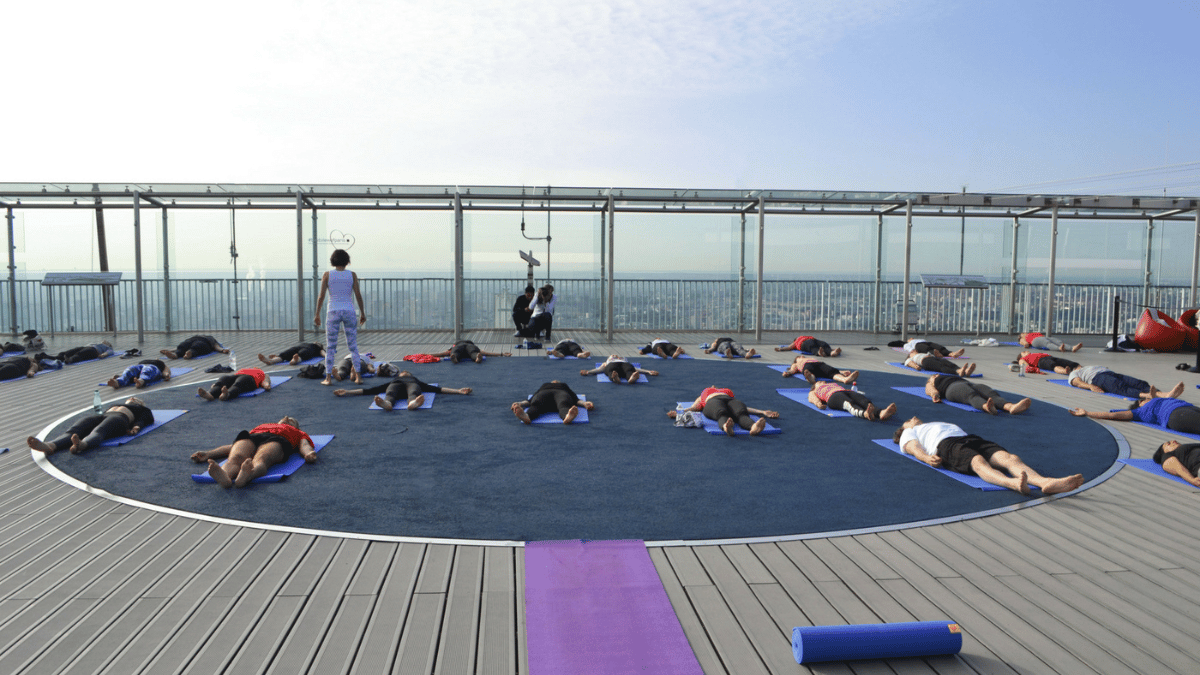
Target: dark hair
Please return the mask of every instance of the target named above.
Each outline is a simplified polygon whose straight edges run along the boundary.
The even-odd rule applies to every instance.
[[[335,267],[344,266],[348,265],[350,262],[350,256],[344,249],[335,249],[330,256],[330,264]]]
[[[904,427],[899,427],[894,431],[893,436],[893,442],[898,444],[902,435],[904,431]]]
[[[1138,399],[1133,402],[1127,410],[1132,411],[1136,409],[1140,406],[1143,401],[1144,400]]]
[[[532,285],[527,285],[525,289],[525,293],[535,293],[537,289]]]

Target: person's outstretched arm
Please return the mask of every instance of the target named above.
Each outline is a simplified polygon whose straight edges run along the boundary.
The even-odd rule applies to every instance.
[[[747,407],[747,411],[752,414],[756,414],[765,417],[774,419],[779,417],[779,413],[777,411],[765,410],[760,410],[755,408]]]
[[[302,439],[300,446],[299,451],[306,463],[313,463],[317,461],[318,455],[312,443],[307,439]]]
[[[906,442],[902,449],[905,454],[911,455],[929,466],[937,468],[940,467],[941,461],[940,456],[927,454],[924,449],[916,439]]]
[[[202,463],[211,459],[220,459],[228,457],[233,445],[223,445],[212,450],[206,451],[201,451],[191,454],[191,460],[197,463]]]
[[[1195,486],[1200,487],[1200,478],[1191,474],[1185,466],[1175,457],[1168,457],[1162,462],[1162,467],[1165,472],[1180,478]]]
[[[827,405],[816,395],[814,391],[810,390],[807,398],[810,403],[818,408],[823,410],[827,408]]]
[[[328,287],[328,271],[323,274],[320,291],[316,303],[315,313],[313,323],[315,327],[320,325],[320,317],[325,297]]]
[[[590,370],[580,370],[581,376],[587,376],[597,374],[604,370],[604,365]]]
[[[1070,410],[1070,414],[1077,416],[1085,416],[1094,419],[1099,419],[1119,421],[1132,421],[1134,418],[1132,411],[1124,410],[1114,412],[1102,411],[1087,411],[1081,408],[1075,408]]]

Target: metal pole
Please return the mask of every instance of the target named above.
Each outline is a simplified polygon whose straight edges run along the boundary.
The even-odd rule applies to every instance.
[[[878,333],[880,328],[881,278],[882,280],[882,245],[883,223],[883,214],[877,215],[877,230],[876,275],[875,280],[873,332]]]
[[[140,221],[140,192],[133,193],[135,247],[135,274],[137,311],[138,344],[144,344],[144,315],[142,269]],[[115,321],[113,327],[115,331]]]
[[[1190,303],[1191,307],[1196,307],[1198,303],[1197,291],[1198,279],[1200,275],[1200,208],[1197,208],[1195,219],[1195,234],[1192,269],[1192,277]]]
[[[901,313],[901,341],[908,342],[909,301],[911,262],[912,216],[912,199],[906,201],[906,222],[904,274],[901,301],[902,308]]]
[[[1049,262],[1049,271],[1047,301],[1047,314],[1045,324],[1045,334],[1052,335],[1054,331],[1054,284],[1056,267],[1057,229],[1057,222],[1059,205],[1055,204],[1053,208],[1051,222],[1052,229],[1051,238],[1051,248]]]
[[[312,271],[312,288],[314,303],[319,292],[319,284],[320,276],[318,266],[318,213],[314,203],[312,210],[312,235],[311,239],[312,247],[311,261]],[[315,314],[316,308],[313,309]]]
[[[305,324],[304,320],[305,312],[303,266],[303,196],[298,185],[297,187],[296,200],[297,254],[297,317],[298,341],[303,343],[305,336]]]
[[[11,334],[15,339],[18,329],[15,277],[15,269],[14,218],[13,209],[9,207],[6,214],[8,239],[9,283]],[[1200,228],[1200,220],[1198,220],[1198,228]],[[1195,293],[1193,289],[1193,298]]]
[[[1144,277],[1143,302],[1143,306],[1150,306],[1152,267],[1152,252],[1153,242],[1154,218],[1149,218],[1147,222],[1146,251],[1146,256]]]
[[[757,342],[762,340],[764,308],[764,277],[764,249],[765,227],[765,199],[760,193],[758,207],[759,224],[758,237],[758,257],[756,287],[756,323],[755,338]]]
[[[240,330],[240,318],[239,283],[237,262],[238,256],[236,248],[236,211],[234,207],[234,200],[230,198],[231,238],[231,255],[233,266],[233,276],[232,280],[234,311],[235,330]]]
[[[461,340],[464,327],[463,308],[464,283],[463,278],[464,263],[463,259],[464,233],[464,222],[461,197],[456,188],[453,202],[455,223],[454,228],[454,341]]]
[[[599,327],[601,331],[606,329],[605,320],[606,313],[604,309],[606,306],[607,275],[606,244],[606,232],[607,212],[603,208],[600,212],[601,218],[601,226],[599,234],[600,246],[600,263],[601,267],[600,294],[600,305],[598,313]]]
[[[608,274],[607,285],[608,289],[606,313],[607,331],[607,338],[610,343],[613,339],[614,327],[614,297],[613,299],[615,274],[614,265],[614,228],[615,202],[610,189],[607,202],[608,222]]]
[[[740,224],[741,228],[740,239],[739,269],[738,292],[738,314],[737,329],[739,333],[744,332],[744,300],[745,266],[746,230],[746,225],[745,210],[740,215]]]
[[[169,249],[168,210],[165,205],[162,210],[162,229],[163,251],[163,277],[164,311],[165,312],[164,321],[165,332],[169,335],[172,331],[170,282]]]
[[[1009,329],[1009,334],[1015,334],[1017,329],[1016,322],[1016,300],[1018,247],[1020,222],[1018,217],[1013,217],[1012,251],[1010,267]]]

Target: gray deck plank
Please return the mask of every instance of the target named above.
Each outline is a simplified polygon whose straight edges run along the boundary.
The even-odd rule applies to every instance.
[[[518,673],[529,673],[528,652],[528,636],[525,609],[526,598],[525,593],[525,551],[523,547],[514,551],[514,557],[515,571],[514,578],[516,585],[516,608]]]
[[[406,622],[400,638],[396,661],[391,672],[395,675],[425,675],[431,672],[435,664],[439,631],[443,618],[446,594],[440,593],[418,593],[413,596],[410,612],[410,620]]]
[[[677,616],[684,634],[687,638],[697,661],[706,675],[727,675],[728,671],[722,663],[689,598],[673,569],[664,549],[656,547],[648,549],[651,559],[659,573],[660,579]]]
[[[319,643],[319,648],[311,666],[305,672],[317,675],[340,675],[349,672],[368,624],[377,599],[376,595],[348,594],[342,600],[325,639]]]
[[[479,675],[517,675],[517,639],[516,612],[524,613],[524,606],[517,606],[515,589],[517,585],[514,549],[507,547],[488,547],[484,549],[484,568],[480,615],[477,657],[475,672]],[[523,578],[519,583],[523,586]]]
[[[721,661],[731,673],[739,675],[769,675],[769,671],[732,612],[714,585],[683,587]]]
[[[479,615],[482,598],[484,563],[483,547],[473,546],[457,546],[454,558],[454,564],[437,649],[437,662],[434,669],[435,675],[468,675],[475,670],[477,638],[479,631]]]
[[[363,675],[391,672],[401,634],[408,619],[411,605],[424,558],[428,547],[422,544],[401,544],[395,554],[352,666],[351,672]]]

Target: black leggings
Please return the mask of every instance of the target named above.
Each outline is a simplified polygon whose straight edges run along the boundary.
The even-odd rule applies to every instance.
[[[406,379],[392,382],[388,385],[383,397],[393,404],[402,399],[411,401],[424,392],[430,391],[435,392],[440,392],[442,388],[428,385],[422,386],[424,383],[414,378],[410,380]]]
[[[703,407],[703,413],[706,417],[715,421],[723,428],[726,420],[732,418],[737,425],[743,429],[750,430],[754,422],[749,413],[745,404],[740,400],[723,396],[710,396]]]
[[[848,402],[852,408],[865,412],[867,408],[872,402],[862,393],[850,390],[843,390],[832,393],[827,402],[828,409],[850,412],[845,409]]]
[[[284,361],[290,361],[294,356],[299,355],[302,361],[311,359],[320,356],[321,346],[310,343],[305,343],[281,351],[278,355]]]
[[[452,347],[450,356],[452,360],[462,361],[463,360],[474,360],[481,351],[474,343],[467,341],[457,343]]]
[[[244,374],[227,374],[221,376],[217,380],[210,388],[209,393],[214,397],[218,397],[222,392],[223,388],[228,387],[229,394],[229,398],[234,398],[248,392],[253,391],[258,388],[252,376]]]
[[[564,418],[571,407],[577,405],[579,400],[576,394],[564,383],[550,383],[542,386],[531,398],[526,404],[526,412],[531,419],[535,419],[548,412],[557,412],[560,418]]]
[[[989,386],[964,380],[955,380],[946,387],[944,398],[948,401],[971,406],[978,410],[984,410],[984,405],[989,398],[994,400],[999,409],[1008,402]]]
[[[582,347],[576,343],[572,342],[565,342],[555,346],[554,350],[557,351],[565,356],[575,356],[577,357],[584,351]]]
[[[926,356],[920,364],[922,370],[947,374],[957,374],[959,368],[951,362],[943,358],[935,356]]]
[[[801,343],[800,350],[801,351],[816,355],[828,356],[831,352],[831,348],[829,344],[815,338],[811,338]]]
[[[840,370],[823,362],[808,362],[802,370],[812,373],[816,378],[834,379],[834,376],[840,374]]]
[[[649,345],[641,350],[638,351],[643,354],[648,354],[659,355],[658,349],[661,347],[666,358],[671,358],[680,348],[672,343],[666,342],[668,343],[662,343]]]
[[[604,367],[604,374],[611,380],[615,382],[619,376],[621,381],[627,381],[631,378],[636,378],[636,369],[630,362],[609,362]]]
[[[198,337],[193,337],[185,340],[179,344],[175,351],[176,357],[183,357],[187,351],[192,351],[193,357],[203,356],[213,352],[214,348],[210,341],[206,339]]]
[[[918,353],[943,353],[948,354],[951,352],[947,348],[939,344],[927,341],[923,341],[916,344],[913,349],[913,352]]]
[[[341,379],[345,379],[349,377],[353,368],[353,360],[351,356],[346,356],[336,367],[337,372]],[[363,359],[360,363],[360,375],[369,372],[367,369],[367,362]]]
[[[1047,355],[1042,357],[1038,361],[1038,368],[1042,370],[1051,371],[1060,366],[1065,368],[1069,371],[1079,367],[1081,365],[1069,360]]]
[[[99,358],[99,352],[95,347],[89,346],[71,348],[59,354],[55,358],[64,362],[64,364],[73,364],[89,360]]]
[[[89,448],[94,448],[97,444],[109,439],[116,438],[127,434],[130,428],[129,418],[124,414],[119,412],[88,415],[78,420],[60,437],[50,441],[58,451],[70,447],[70,439],[73,434],[78,435],[86,442]]]
[[[1195,406],[1188,406],[1175,409],[1170,414],[1168,421],[1167,428],[1173,430],[1185,433],[1196,434],[1200,434],[1200,409]]]
[[[23,377],[28,373],[29,366],[22,367],[20,364],[8,362],[6,363],[0,363],[0,380],[8,380]]]

